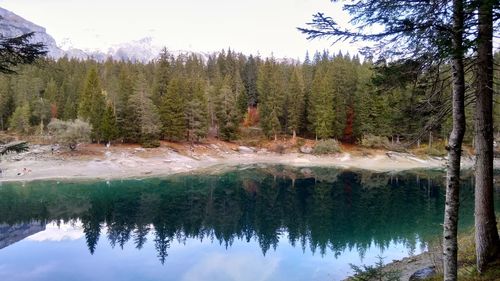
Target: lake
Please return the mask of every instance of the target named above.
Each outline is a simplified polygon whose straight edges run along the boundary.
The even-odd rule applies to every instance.
[[[191,174],[148,179],[72,182],[44,181],[24,183],[0,183],[0,280],[257,280],[340,280],[352,273],[350,265],[374,264],[380,255],[386,262],[421,253],[441,235],[444,203],[444,173],[437,171],[416,171],[401,173],[378,173],[363,171],[349,171],[330,168],[301,168],[255,165],[218,174],[202,175]],[[465,174],[461,193],[460,230],[467,230],[473,226],[473,180]],[[500,195],[496,191],[495,202],[498,210]]]

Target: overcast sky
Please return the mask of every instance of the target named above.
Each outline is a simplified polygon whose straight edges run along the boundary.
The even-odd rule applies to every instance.
[[[356,46],[347,43],[333,46],[326,40],[307,41],[295,28],[311,20],[313,14],[320,11],[335,17],[339,22],[347,23],[348,18],[338,4],[333,4],[328,0],[112,0],[0,0],[0,6],[46,28],[48,33],[54,37],[59,44],[68,38],[76,48],[106,50],[111,45],[148,37],[154,38],[154,44],[165,46],[171,50],[183,50],[207,52],[230,48],[248,54],[260,54],[266,57],[272,53],[277,57],[303,58],[306,51],[329,49],[333,52],[340,50],[348,51],[352,54],[357,51]]]

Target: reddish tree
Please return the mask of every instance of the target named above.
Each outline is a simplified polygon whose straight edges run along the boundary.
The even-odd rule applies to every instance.
[[[351,105],[347,108],[346,117],[346,124],[344,129],[343,138],[342,137],[343,142],[352,143],[354,143],[353,128],[354,117],[355,115],[354,109],[352,105]]]
[[[56,119],[58,116],[58,109],[56,104],[51,104],[51,118]]]
[[[248,127],[256,125],[259,121],[259,116],[258,111],[256,106],[249,106],[247,110],[247,114],[243,124],[246,127]]]

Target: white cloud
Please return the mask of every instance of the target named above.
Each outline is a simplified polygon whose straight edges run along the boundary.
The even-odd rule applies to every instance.
[[[280,260],[277,258],[269,258],[267,261],[261,258],[257,258],[247,254],[240,254],[228,255],[218,252],[208,254],[195,265],[183,276],[182,280],[186,281],[207,280],[223,280],[254,281],[259,281],[270,280],[273,273],[275,272],[279,265]]]
[[[56,263],[50,263],[48,264],[44,264],[35,266],[31,269],[20,271],[18,268],[14,267],[11,268],[7,266],[0,267],[0,280],[11,280],[15,275],[15,280],[21,281],[28,280],[36,280],[40,278],[40,276],[45,276],[50,274],[50,273],[55,271],[58,267]]]

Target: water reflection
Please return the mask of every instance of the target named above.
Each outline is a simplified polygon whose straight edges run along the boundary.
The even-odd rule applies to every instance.
[[[34,221],[34,222],[9,225],[10,224],[0,224],[0,250],[2,249],[37,233],[45,230],[45,223],[37,222],[39,221]]]
[[[80,221],[71,221],[73,222],[60,224],[56,223],[50,223],[46,225],[41,231],[37,232],[33,235],[27,237],[27,240],[41,242],[59,242],[67,240],[77,240],[83,238],[85,234],[83,231],[82,225]]]
[[[343,253],[356,252],[362,259],[366,252],[374,247],[384,250],[404,248],[409,255],[426,247],[428,242],[440,235],[444,204],[443,173],[424,171],[401,174],[358,172],[345,171],[323,168],[274,167],[253,167],[218,175],[197,176],[186,175],[160,179],[81,183],[36,182],[24,185],[5,183],[0,188],[0,243],[12,235],[10,229],[20,226],[42,230],[47,226],[47,230],[30,237],[32,241],[57,241],[84,238],[90,253],[94,254],[99,251],[99,240],[106,239],[112,247],[124,249],[128,243],[141,250],[148,242],[154,246],[158,259],[162,264],[166,262],[172,244],[190,244],[194,240],[215,242],[228,249],[236,242],[257,242],[264,257],[271,249],[275,250],[284,243],[322,256],[331,251],[336,258]],[[470,181],[465,181],[461,194],[461,227],[472,226],[473,192]],[[36,231],[25,236],[19,235],[9,241],[20,240]]]

